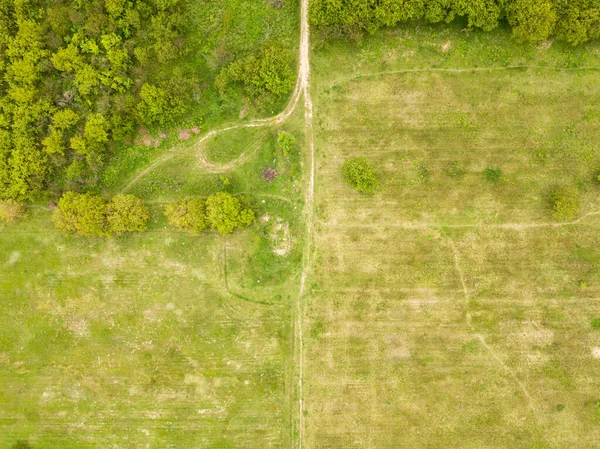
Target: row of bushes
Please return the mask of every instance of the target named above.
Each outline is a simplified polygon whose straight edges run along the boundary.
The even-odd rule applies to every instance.
[[[346,160],[342,166],[342,173],[344,180],[358,191],[364,193],[374,193],[379,186],[379,182],[373,168],[367,159],[363,157],[354,157]],[[580,211],[580,195],[577,188],[570,186],[564,186],[554,190],[550,196],[550,201],[552,209],[552,214],[555,219],[562,221],[570,220],[576,217]],[[499,182],[502,177],[502,173],[500,169],[496,167],[488,167],[483,173],[483,177],[487,182],[494,183]],[[600,176],[598,176],[598,182],[600,182]]]
[[[120,194],[107,201],[99,195],[85,194],[69,191],[61,197],[52,216],[53,223],[59,229],[85,236],[118,236],[127,233],[144,231],[147,227],[151,212],[141,199],[129,194]],[[205,200],[201,198],[190,198],[181,200],[166,207],[164,212],[170,224],[179,229],[195,234],[209,228],[224,234],[232,233],[236,228],[243,228],[253,223],[255,216],[252,210],[244,207],[238,199],[225,192],[219,192],[210,196]],[[26,210],[22,203],[14,200],[0,201],[0,219],[7,222],[12,222],[26,216]]]

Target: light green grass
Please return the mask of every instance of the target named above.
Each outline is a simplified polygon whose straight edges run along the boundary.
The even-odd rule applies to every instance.
[[[596,142],[600,137],[598,71],[590,70],[504,69],[505,65],[599,65],[598,46],[572,50],[561,47],[525,47],[514,44],[501,33],[467,35],[454,28],[422,27],[384,32],[353,46],[336,43],[314,52],[315,143],[317,150],[315,261],[312,295],[307,304],[305,447],[334,448],[592,448],[600,438],[597,371],[600,361],[594,355],[600,336],[589,323],[597,315],[600,275],[596,242],[600,226],[600,216],[587,214],[600,211],[600,191],[592,178],[600,166]],[[358,194],[342,181],[342,161],[354,156],[367,157],[383,181],[380,190],[371,196]],[[557,185],[575,185],[581,192],[583,208],[578,223],[557,225],[550,213],[549,194]],[[487,182],[483,172],[489,167],[498,167],[503,175],[498,182]],[[464,70],[459,72],[436,70],[442,67]],[[478,72],[463,69],[491,66]],[[442,47],[450,40],[450,50],[445,54]]]

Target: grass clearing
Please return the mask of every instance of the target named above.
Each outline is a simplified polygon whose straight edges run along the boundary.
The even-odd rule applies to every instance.
[[[39,205],[30,209],[30,218],[20,223],[0,224],[0,289],[4,301],[0,316],[0,447],[10,447],[22,440],[37,448],[124,447],[179,447],[283,448],[291,445],[292,337],[292,306],[297,290],[303,233],[299,216],[302,208],[300,155],[297,150],[283,158],[276,146],[277,131],[287,129],[302,143],[301,110],[283,127],[261,129],[262,146],[235,165],[222,170],[209,170],[191,141],[169,152],[148,149],[149,158],[132,158],[122,173],[115,169],[107,195],[113,195],[128,185],[139,168],[160,162],[132,184],[130,190],[151,206],[150,230],[137,235],[113,239],[89,239],[63,235],[52,228],[49,211]],[[227,237],[205,231],[197,237],[169,228],[162,211],[165,204],[187,196],[206,197],[221,189],[241,198],[258,214],[256,223]],[[278,168],[280,176],[269,184],[261,180],[261,169],[269,164]],[[239,145],[249,148],[256,142],[252,133]],[[285,238],[285,253],[278,252]]]
[[[597,149],[600,92],[595,70],[547,70],[540,66],[600,66],[598,46],[572,50],[561,46],[526,47],[513,43],[502,33],[461,33],[457,27],[423,27],[390,30],[352,46],[336,43],[322,47],[313,56],[316,163],[316,259],[311,294],[306,307],[306,448],[490,447],[531,448],[593,447],[599,437],[597,358],[600,337],[594,327],[600,293],[600,262],[594,248],[600,226],[600,193],[593,179],[600,165]],[[376,195],[358,195],[340,177],[341,164],[350,157],[367,157],[383,181]],[[559,226],[551,214],[551,191],[561,185],[575,186],[581,198],[580,221]],[[505,68],[514,65],[528,65],[534,68]]]

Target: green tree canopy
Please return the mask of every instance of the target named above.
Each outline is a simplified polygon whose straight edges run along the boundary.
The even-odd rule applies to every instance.
[[[359,192],[368,193],[374,192],[378,186],[378,181],[373,169],[367,159],[363,157],[354,157],[345,161],[342,167],[342,173],[345,180]]]
[[[144,231],[147,227],[147,223],[150,216],[150,210],[144,205],[142,200],[131,194],[119,194],[112,198],[107,205],[106,209],[108,226],[108,233],[116,235],[121,235],[125,233]]]
[[[166,206],[165,210],[165,214],[168,219],[169,224],[179,229],[187,231],[193,234],[196,234],[207,228],[206,207],[205,201],[200,198],[188,198]]]
[[[53,216],[53,222],[57,228],[86,236],[108,236],[107,227],[106,202],[101,197],[90,194],[82,194],[72,191],[67,192],[59,199],[57,207],[54,211]]]
[[[212,228],[217,230],[222,234],[232,233],[235,228],[244,228],[251,224],[255,218],[253,211],[243,207],[238,199],[225,192],[219,192],[207,198],[206,203],[207,222]]]

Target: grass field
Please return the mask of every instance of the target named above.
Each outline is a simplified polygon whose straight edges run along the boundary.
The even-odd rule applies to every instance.
[[[27,221],[0,225],[0,290],[3,304],[0,313],[0,447],[17,447],[23,441],[33,448],[81,448],[85,447],[154,448],[288,448],[292,437],[290,423],[293,366],[291,312],[297,292],[302,240],[300,147],[303,139],[296,115],[282,128],[263,127],[258,133],[248,133],[235,140],[236,150],[244,157],[227,166],[217,163],[208,165],[207,147],[191,141],[170,151],[138,148],[122,155],[120,171],[116,166],[104,193],[112,195],[126,188],[143,198],[152,208],[151,228],[142,234],[118,239],[91,239],[62,235],[51,227],[50,212],[40,205],[32,207]],[[250,203],[259,220],[248,229],[223,238],[212,231],[193,237],[168,227],[161,210],[166,203],[191,195],[205,197],[223,189]],[[296,136],[299,143],[286,159],[275,144],[278,130],[286,129]],[[268,184],[261,179],[261,169],[266,166],[279,168],[280,176]],[[225,154],[230,148],[227,140],[208,141],[215,154]],[[135,180],[142,166],[156,163],[156,169]]]
[[[600,168],[597,142],[600,137],[600,90],[597,70],[574,69],[600,65],[599,46],[573,50],[546,43],[538,47],[520,47],[502,34],[461,33],[458,28],[419,28],[391,30],[352,46],[335,43],[313,52],[313,96],[315,105],[316,187],[315,263],[311,297],[306,302],[305,447],[316,448],[534,448],[595,447],[600,437],[600,383],[596,374],[600,366],[600,333],[591,324],[600,314],[600,253],[597,248],[600,220],[600,187],[593,178]],[[380,175],[381,189],[374,195],[359,195],[341,181],[341,163],[350,156],[366,156]],[[549,193],[560,185],[575,185],[582,195],[582,212],[574,222],[559,224],[550,216]],[[485,178],[485,168],[500,169],[500,179]]]

